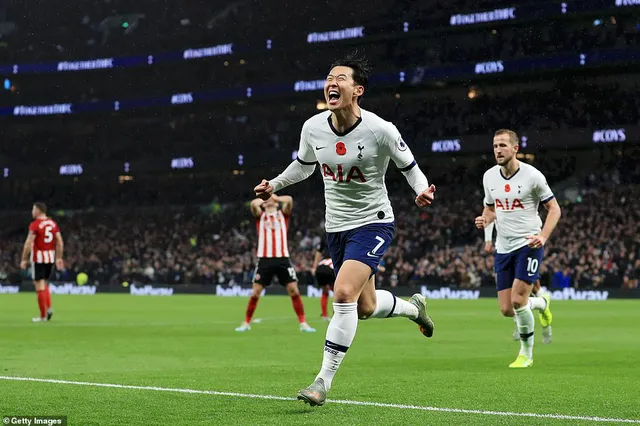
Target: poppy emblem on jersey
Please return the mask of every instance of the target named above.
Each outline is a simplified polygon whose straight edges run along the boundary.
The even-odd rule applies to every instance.
[[[511,190],[511,188],[509,184],[505,184],[505,187],[504,188],[505,192],[510,192]]]
[[[344,142],[340,141],[336,143],[336,153],[339,155],[345,155],[347,151]]]
[[[402,138],[403,137],[399,137],[398,141],[397,142],[399,151],[403,152],[404,150],[405,152],[408,147],[407,145]]]

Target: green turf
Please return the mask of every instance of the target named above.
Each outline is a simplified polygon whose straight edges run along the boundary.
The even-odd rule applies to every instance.
[[[357,336],[336,379],[329,398],[452,408],[640,419],[640,368],[637,363],[640,350],[640,303],[632,301],[583,302],[554,302],[554,344],[542,346],[538,332],[534,367],[527,370],[510,370],[506,367],[517,356],[518,343],[511,341],[512,321],[501,317],[495,300],[463,301],[434,300],[428,306],[437,326],[433,339],[423,338],[413,323],[401,318],[360,322]],[[35,294],[0,295],[0,375],[133,385],[223,391],[293,397],[299,389],[311,383],[320,366],[326,323],[319,321],[319,300],[305,299],[310,324],[318,328],[318,334],[299,333],[289,299],[271,295],[261,300],[255,317],[264,319],[245,335],[233,331],[243,317],[246,299],[205,296],[133,297],[128,295],[54,296],[55,319],[49,324],[31,324],[36,308]],[[67,415],[71,425],[208,425],[212,424],[285,425],[323,424],[358,425],[589,424],[593,422],[509,417],[334,404],[312,409],[298,401],[274,401],[234,397],[0,380],[0,415]]]

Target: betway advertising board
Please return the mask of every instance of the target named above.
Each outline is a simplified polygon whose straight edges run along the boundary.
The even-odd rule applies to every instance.
[[[203,285],[195,284],[171,286],[167,285],[133,284],[126,287],[118,285],[104,285],[98,286],[88,285],[80,286],[74,283],[66,282],[50,283],[51,293],[55,295],[94,295],[100,293],[116,293],[129,294],[133,296],[171,296],[181,294],[196,294],[213,295],[221,297],[249,297],[252,291],[250,286]],[[460,289],[445,287],[440,288],[424,286],[418,287],[399,287],[386,289],[399,296],[408,297],[417,292],[432,300],[448,299],[453,300],[473,300],[481,298],[494,298],[498,296],[494,288]],[[570,288],[549,290],[553,300],[601,301],[610,299],[629,298],[640,298],[640,291],[628,291],[616,289],[608,290],[585,290]],[[0,295],[33,292],[35,288],[30,284],[24,284],[20,285],[0,283]],[[312,298],[320,298],[322,293],[321,289],[313,286],[301,286],[301,293]],[[278,285],[273,285],[262,290],[262,295],[287,295],[286,289]],[[334,297],[331,291],[329,297]]]

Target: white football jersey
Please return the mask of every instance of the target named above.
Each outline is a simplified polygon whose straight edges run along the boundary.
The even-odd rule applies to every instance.
[[[497,227],[496,248],[496,253],[509,253],[529,244],[526,236],[539,234],[542,226],[542,221],[538,213],[539,202],[546,203],[555,197],[543,174],[534,167],[528,164],[519,162],[519,169],[508,180],[503,176],[499,164],[486,171],[483,178],[484,194],[484,204],[495,207]]]
[[[326,232],[341,232],[372,223],[389,223],[394,221],[394,215],[385,184],[385,176],[390,158],[403,171],[409,170],[416,165],[414,157],[395,126],[372,113],[361,109],[361,117],[352,128],[343,133],[336,131],[331,122],[331,113],[327,111],[316,115],[306,121],[302,129],[298,159],[304,164],[312,164],[318,161],[325,185],[326,215]]]

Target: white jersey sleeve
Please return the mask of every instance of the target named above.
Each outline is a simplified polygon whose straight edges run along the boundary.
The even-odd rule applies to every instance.
[[[543,204],[554,198],[554,195],[546,180],[545,176],[540,172],[536,170],[537,173],[533,173],[533,189],[537,195],[539,200]]]
[[[414,191],[418,195],[429,187],[429,182],[424,174],[417,165],[416,161],[410,149],[403,139],[395,125],[389,123],[384,129],[384,134],[382,138],[382,143],[386,152],[403,174]]]
[[[382,130],[381,141],[386,152],[400,170],[404,169],[415,162],[414,156],[408,146],[404,141],[395,125],[387,122],[387,124]]]
[[[272,186],[275,193],[286,187],[302,181],[311,176],[315,170],[315,166],[317,161],[314,151],[308,141],[308,135],[310,128],[307,121],[303,126],[301,133],[298,155],[297,159],[292,162],[280,175],[270,180]]]
[[[489,172],[485,172],[483,178],[484,200],[484,204],[487,206],[494,206],[494,200],[488,185],[489,185]]]
[[[495,221],[493,221],[484,228],[484,232],[485,238],[484,237],[485,242],[492,242],[493,240],[493,233],[495,226]]]
[[[315,164],[317,160],[313,147],[309,144],[309,139],[311,128],[308,121],[304,123],[301,131],[300,142],[298,152],[298,159],[304,164]]]

